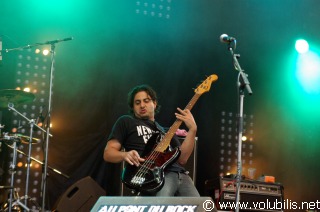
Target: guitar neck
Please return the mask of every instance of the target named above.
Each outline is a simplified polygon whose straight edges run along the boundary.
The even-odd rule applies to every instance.
[[[164,137],[159,143],[154,150],[156,151],[163,152],[165,151],[170,144],[171,140],[182,123],[182,121],[178,119],[176,119],[176,120],[165,135]],[[201,95],[202,94],[195,93],[195,94],[189,102],[185,108],[191,110]]]

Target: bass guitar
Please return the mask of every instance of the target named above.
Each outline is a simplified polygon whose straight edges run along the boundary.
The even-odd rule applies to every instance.
[[[170,151],[166,151],[175,133],[179,128],[182,123],[182,120],[177,119],[161,139],[157,144],[152,147],[150,152],[150,148],[141,155],[145,160],[139,167],[128,165],[123,169],[121,180],[128,188],[132,189],[136,192],[150,193],[154,193],[158,191],[163,187],[164,183],[164,169],[169,165],[175,162],[178,158],[180,154],[180,148],[175,148]],[[212,83],[218,79],[217,75],[212,74],[208,77],[194,90],[195,94],[194,95],[185,108],[191,110],[199,98],[202,94],[209,91]],[[155,136],[153,136],[149,139],[154,139]]]

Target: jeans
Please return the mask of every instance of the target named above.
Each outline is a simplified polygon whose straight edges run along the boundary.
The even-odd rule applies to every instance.
[[[165,181],[164,185],[161,190],[157,192],[155,196],[184,196],[195,197],[199,197],[200,195],[195,186],[191,178],[188,174],[175,172],[168,172],[166,173],[165,174]]]

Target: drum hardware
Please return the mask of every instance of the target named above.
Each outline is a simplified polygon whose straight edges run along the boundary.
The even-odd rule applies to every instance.
[[[52,100],[53,75],[54,65],[55,59],[54,61],[55,55],[55,48],[57,43],[74,40],[73,39],[73,37],[67,37],[69,38],[59,39],[53,40],[40,43],[31,44],[28,45],[15,48],[7,49],[3,50],[7,53],[11,51],[13,51],[25,49],[29,49],[33,47],[44,45],[50,45],[51,61],[50,73],[49,82],[48,103],[48,107],[47,112],[48,110],[47,119],[47,124],[45,134],[46,132],[46,137],[44,145],[45,149],[44,154],[44,164],[43,168],[44,172],[42,179],[42,186],[41,191],[42,199],[41,210],[44,211],[45,209],[46,189],[46,185],[48,166],[48,154],[49,140],[50,136],[53,137],[50,133],[50,129]],[[31,143],[32,137],[30,132],[30,138],[29,147],[31,147]],[[15,103],[15,102],[13,101],[9,101],[11,102],[8,102],[8,107],[10,103]],[[37,125],[36,124],[37,127],[43,131],[44,131],[42,128]],[[31,127],[34,124],[30,122]],[[33,128],[30,128],[31,133]],[[0,49],[0,53],[2,52]],[[21,102],[17,102],[16,103],[20,103]]]
[[[13,206],[13,203],[11,207],[9,206],[10,202],[6,202],[2,204],[0,210],[1,211],[3,211],[4,212],[9,210],[10,207],[13,211],[21,212],[19,211],[22,211],[20,206],[19,206],[15,204],[15,206]],[[17,199],[19,198],[18,191],[17,193],[16,189],[14,189],[13,194],[14,198],[12,199]]]
[[[23,136],[22,140],[17,134],[10,137],[8,134],[4,134],[4,140],[13,140],[13,158],[12,163],[9,168],[11,172],[11,187],[13,187],[16,162],[17,152],[17,143],[23,140],[23,141],[28,143],[27,166],[25,194],[24,199],[24,204],[22,204],[19,199],[17,203],[27,211],[27,202],[29,198],[28,196],[29,186],[30,167],[31,161],[31,155],[32,145],[35,140],[33,137],[33,131],[34,127],[36,127],[44,132],[47,132],[37,125],[35,123],[35,119],[29,119],[14,108],[14,104],[19,104],[31,102],[33,101],[35,97],[34,94],[19,90],[6,89],[4,90],[0,90],[0,99],[2,103],[0,107],[3,107],[6,102],[9,110],[9,111],[13,111],[22,117],[27,120],[30,125],[30,137]],[[11,189],[9,199],[9,206],[8,210],[11,212],[13,205],[13,189]],[[29,141],[26,140],[29,138]]]
[[[48,168],[52,171],[58,174],[63,176],[68,179],[70,178],[69,176],[54,168],[48,165]],[[30,157],[32,161],[34,161],[40,164],[40,165],[44,165],[43,162],[42,162],[39,160],[33,157]],[[16,151],[22,155],[26,157],[27,157],[27,154],[22,151],[18,149]],[[8,147],[12,149],[15,147],[12,146],[7,144]],[[22,141],[21,143],[23,143]],[[1,189],[1,185],[0,187]]]
[[[23,210],[30,211],[30,210],[21,200],[29,201],[30,202],[34,205],[40,209],[39,205],[34,199],[27,196],[18,197],[20,196],[14,187],[14,175],[16,171],[17,156],[17,152],[18,153],[26,157],[28,157],[28,155],[22,151],[17,148],[17,144],[23,144],[25,143],[21,140],[28,138],[28,136],[25,136],[20,134],[16,134],[10,135],[7,133],[3,133],[3,135],[0,139],[0,141],[4,141],[5,145],[7,146],[13,150],[13,158],[11,163],[9,167],[9,171],[11,174],[11,181],[10,186],[0,186],[0,189],[10,189],[9,200],[10,201],[6,202],[1,206],[0,211],[21,211]],[[70,178],[69,176],[56,169],[49,166],[47,167],[54,172],[63,176],[68,179]],[[30,156],[31,161],[32,160],[42,165],[45,164],[39,160],[35,158]],[[38,139],[33,138],[38,141],[40,139]]]
[[[1,206],[0,211],[6,212],[4,211],[10,211],[10,208],[12,209],[11,210],[16,212],[20,212],[24,210],[25,211],[29,211],[31,210],[20,201],[21,200],[22,200],[26,197],[20,197],[16,189],[14,189],[13,194],[13,200],[14,200],[11,205],[11,207],[10,206],[9,207],[10,203],[6,202]],[[33,205],[37,207],[39,209],[40,207],[38,203],[32,198],[28,198],[27,200],[33,203]]]
[[[15,109],[14,104],[10,102],[8,104],[8,109],[9,111],[13,111],[22,117],[26,120],[27,120],[30,125],[30,129],[28,145],[27,163],[27,166],[26,171],[27,169],[26,178],[26,183],[24,199],[24,207],[27,207],[27,202],[29,198],[28,194],[29,190],[29,180],[30,174],[31,156],[32,144],[34,139],[33,136],[33,130],[35,127],[39,129],[44,132],[46,132],[44,129],[39,126],[35,124],[35,120],[33,119],[29,119],[21,113]],[[13,147],[15,154],[17,153],[16,142],[14,142],[14,147]],[[19,102],[19,98],[15,98],[15,102]],[[12,203],[12,195],[10,195],[11,200],[10,203]],[[9,212],[12,212],[10,211],[11,207],[9,207]],[[52,136],[50,133],[49,136]],[[13,97],[12,95],[9,97]],[[13,162],[16,162],[16,158],[15,161]]]
[[[17,201],[14,195],[14,177],[16,170],[17,151],[17,142],[19,142],[19,138],[15,136],[8,136],[6,132],[4,135],[4,140],[8,141],[12,141],[13,145],[13,152],[12,161],[9,167],[9,171],[11,175],[10,184],[9,204],[8,207],[7,206],[9,212],[11,212],[13,208],[15,210],[17,209],[16,205],[15,207],[13,207],[15,202],[15,205],[18,204],[26,210],[29,211],[29,207],[28,209],[25,203],[25,205],[23,204],[19,201]],[[5,205],[4,208],[6,208]]]
[[[18,104],[20,104],[32,102],[35,98],[35,95],[31,93],[20,90],[10,89],[3,89],[5,90],[0,90],[0,103],[1,101],[0,107],[5,107],[5,104],[7,104],[8,108],[21,116],[25,119],[30,123],[30,127],[29,147],[29,151],[27,161],[26,185],[25,192],[25,197],[29,196],[28,195],[29,183],[30,168],[31,158],[30,160],[31,154],[31,145],[33,140],[32,136],[33,130],[34,120],[30,120],[14,108],[14,104],[20,105]],[[16,162],[17,152],[17,142],[21,140],[16,135],[12,137],[13,143],[13,158],[12,163],[9,168],[11,171],[11,185],[9,186],[13,187]],[[12,207],[13,193],[12,189],[11,188],[10,195],[9,212],[11,212]],[[10,140],[11,138],[10,136],[6,135],[5,134],[5,139]],[[27,207],[27,200],[25,200],[25,204],[21,207]]]
[[[8,103],[8,107],[10,111],[11,110],[15,112],[21,116],[29,122],[30,126],[30,133],[28,149],[27,166],[26,181],[25,194],[25,198],[26,196],[24,203],[25,207],[27,207],[27,200],[29,189],[29,181],[30,173],[31,155],[32,145],[33,131],[33,127],[38,125],[33,124],[35,123],[35,120],[31,119],[29,119],[25,116],[19,112],[14,108],[14,104],[12,103]],[[14,147],[16,150],[16,142],[14,142]],[[42,128],[41,129],[44,131]]]
[[[20,138],[21,143],[25,144],[29,144],[27,143],[31,142],[31,144],[35,144],[40,142],[40,139],[32,137],[34,138],[30,139],[30,137],[19,134],[18,133],[18,137]]]
[[[3,133],[2,138],[1,136],[0,141],[7,141],[5,142],[10,143],[9,141],[13,140],[13,138],[18,139],[19,141],[19,143],[25,144],[29,144],[30,137],[22,135],[23,134],[13,134]],[[40,142],[40,139],[36,138],[32,138],[32,144],[36,144]]]

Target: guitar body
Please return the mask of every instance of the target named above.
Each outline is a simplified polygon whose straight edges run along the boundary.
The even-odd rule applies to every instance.
[[[152,151],[145,159],[147,160],[138,167],[131,165],[127,165],[122,174],[122,181],[127,187],[136,191],[150,194],[159,191],[163,187],[164,183],[164,168],[173,163],[177,160],[180,155],[180,148],[176,148],[171,151],[164,152],[160,152]]]

